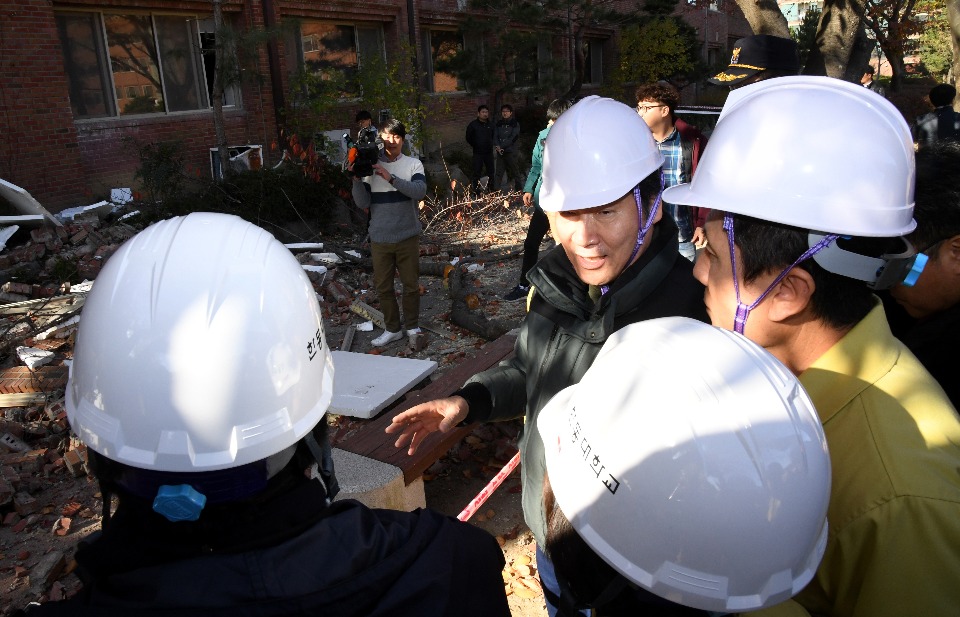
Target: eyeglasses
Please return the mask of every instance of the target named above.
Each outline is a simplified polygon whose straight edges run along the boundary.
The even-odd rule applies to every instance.
[[[648,110],[667,106],[663,104],[657,105],[637,105],[637,112],[641,115],[647,112]]]

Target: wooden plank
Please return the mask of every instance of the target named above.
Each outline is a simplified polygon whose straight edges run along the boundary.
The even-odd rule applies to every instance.
[[[25,314],[38,311],[45,315],[56,315],[75,312],[81,308],[85,301],[85,294],[69,294],[69,295],[41,298],[7,304],[0,306],[0,315],[12,315]]]
[[[349,351],[356,331],[355,325],[349,324],[345,332],[344,336],[339,348],[340,351]]]
[[[22,407],[35,405],[45,403],[50,395],[42,392],[30,392],[28,393],[12,393],[4,394],[0,393],[0,408],[7,407]]]
[[[381,328],[385,328],[385,324],[382,312],[369,306],[365,303],[359,300],[355,300],[349,307],[351,311],[371,321],[377,326]]]
[[[445,397],[459,389],[468,378],[494,365],[512,354],[516,338],[511,334],[506,334],[483,346],[475,356],[465,359],[423,389],[412,392],[394,407],[371,421],[346,441],[336,444],[338,448],[399,467],[403,471],[405,483],[409,484],[421,476],[423,472],[469,432],[473,426],[459,427],[445,434],[437,432],[427,437],[414,455],[408,455],[406,448],[398,449],[393,445],[397,437],[383,432],[396,415],[422,402]]]

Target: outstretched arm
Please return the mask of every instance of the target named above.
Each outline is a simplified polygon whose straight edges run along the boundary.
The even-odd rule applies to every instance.
[[[389,434],[400,433],[394,445],[398,448],[408,446],[408,454],[412,455],[427,436],[438,430],[444,433],[449,431],[466,419],[469,409],[469,404],[463,397],[454,396],[447,398],[434,400],[417,405],[393,418],[392,422],[384,431]]]

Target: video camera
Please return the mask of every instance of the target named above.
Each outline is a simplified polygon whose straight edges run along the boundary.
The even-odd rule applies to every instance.
[[[373,165],[378,162],[380,154],[380,145],[378,141],[378,131],[374,126],[360,129],[356,142],[352,139],[348,133],[343,134],[343,138],[348,147],[347,162],[353,164],[352,174],[357,177],[365,177],[373,174]]]

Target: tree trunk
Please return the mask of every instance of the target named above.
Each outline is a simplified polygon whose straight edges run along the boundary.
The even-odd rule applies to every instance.
[[[223,71],[225,55],[223,45],[224,41],[223,26],[222,0],[212,0],[215,38],[215,66],[211,101],[214,125],[218,151],[216,155],[219,159],[221,174],[224,178],[228,175],[229,155],[223,112],[224,90],[224,79]]]
[[[948,16],[948,20],[950,25],[953,54],[953,64],[951,72],[955,87],[960,88],[960,0],[947,0]],[[954,108],[960,111],[960,96],[954,100]]]
[[[864,0],[826,0],[824,6],[816,39],[817,44],[808,57],[803,73],[809,75],[823,75],[855,82],[863,75],[863,67],[869,58],[869,47],[864,46],[866,37],[862,21],[853,3],[859,4],[862,12]]]
[[[891,67],[892,73],[890,88],[891,92],[900,92],[903,81],[906,71],[903,59],[902,52],[898,53],[892,49],[882,49]]]
[[[746,18],[754,34],[767,34],[786,38],[790,38],[790,34],[786,19],[775,0],[735,0]]]

